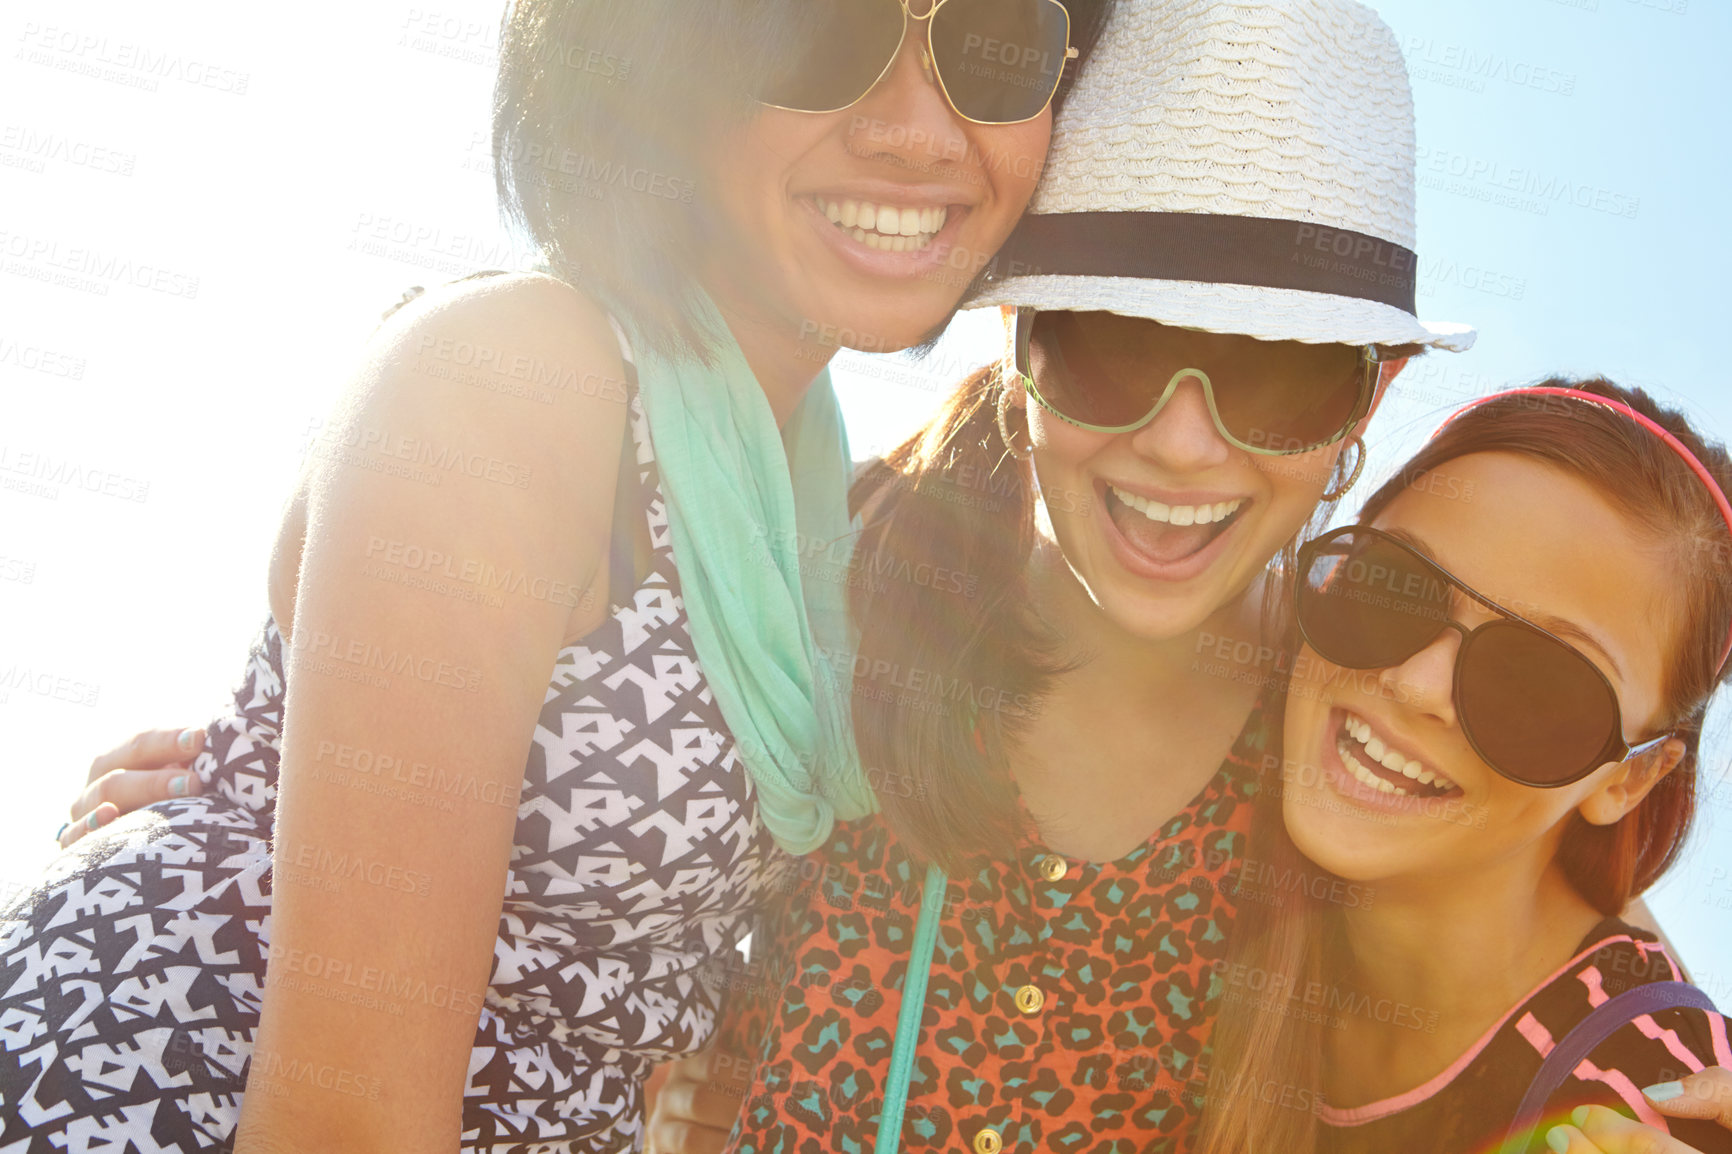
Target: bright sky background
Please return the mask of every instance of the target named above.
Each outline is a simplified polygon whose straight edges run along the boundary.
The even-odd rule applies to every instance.
[[[498,0],[301,4],[285,9],[188,0],[151,4],[16,0],[0,18],[5,64],[0,69],[0,754],[11,790],[0,807],[0,886],[28,882],[51,855],[53,833],[95,754],[144,726],[202,724],[222,705],[266,610],[264,577],[275,526],[308,439],[379,314],[408,287],[523,262],[495,227],[486,136]],[[1732,234],[1721,216],[1732,179],[1724,81],[1732,4],[1719,0],[1389,0],[1379,6],[1407,48],[1419,113],[1421,312],[1481,327],[1480,345],[1468,356],[1436,355],[1410,371],[1375,427],[1371,482],[1411,450],[1455,404],[1488,390],[1558,372],[1601,373],[1670,398],[1715,431],[1732,432],[1732,401],[1713,347],[1727,332],[1723,270],[1732,266]],[[1732,792],[1724,782],[1732,745],[1721,736],[1704,762],[1711,784],[1689,858],[1650,899],[1703,985],[1732,1005]],[[978,316],[962,320],[933,365],[887,380],[865,357],[845,356],[836,373],[859,454],[880,450],[912,431],[963,367],[991,356],[994,322]],[[101,480],[95,492],[20,475],[24,454],[37,454]],[[41,672],[59,679],[52,697],[18,686]],[[44,282],[70,267],[85,269],[69,285]],[[1724,704],[1710,725],[1727,730]]]

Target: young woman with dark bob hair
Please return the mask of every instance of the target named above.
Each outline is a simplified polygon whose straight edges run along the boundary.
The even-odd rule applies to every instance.
[[[845,644],[842,588],[798,543],[846,537],[849,458],[825,364],[840,342],[903,349],[940,332],[968,284],[1022,215],[1048,148],[1052,108],[1099,33],[1107,0],[520,0],[505,15],[493,126],[501,202],[544,254],[546,273],[483,276],[427,294],[388,317],[351,375],[333,427],[360,445],[443,446],[467,465],[431,487],[401,476],[388,450],[311,463],[285,516],[270,574],[270,614],[229,714],[183,748],[198,755],[167,801],[103,826],[114,805],[91,809],[84,843],[9,911],[0,940],[0,1147],[264,1151],[589,1150],[611,1154],[641,1141],[640,1083],[654,1064],[703,1045],[716,1013],[705,967],[739,937],[780,848],[801,853],[871,802],[854,757],[845,699],[822,656]],[[461,349],[487,350],[470,378],[439,371]],[[547,404],[523,397],[518,370],[546,383]]]

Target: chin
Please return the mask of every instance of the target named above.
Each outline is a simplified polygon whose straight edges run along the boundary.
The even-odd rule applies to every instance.
[[[1164,594],[1137,587],[1139,583],[1121,575],[1114,590],[1096,600],[1114,627],[1143,641],[1158,644],[1198,634],[1195,656],[1200,664],[1199,671],[1224,677],[1250,678],[1256,675],[1256,662],[1234,662],[1230,649],[1235,642],[1248,639],[1222,633],[1218,638],[1207,630],[1210,619],[1221,612],[1222,598],[1209,589],[1194,589]],[[1215,656],[1216,645],[1224,643],[1230,651],[1225,662]]]
[[[823,304],[801,310],[801,338],[868,353],[892,353],[912,348],[937,335],[953,313],[955,302],[945,296],[899,287],[869,284],[862,286],[828,285],[807,299],[820,298]]]

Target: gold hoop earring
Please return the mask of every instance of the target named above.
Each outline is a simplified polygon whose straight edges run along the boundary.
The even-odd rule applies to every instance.
[[[1367,450],[1362,438],[1354,434],[1350,439],[1349,446],[1356,449],[1355,463],[1351,472],[1339,487],[1323,492],[1321,499],[1325,501],[1338,501],[1350,491],[1361,475],[1366,461]]]
[[[1007,416],[1013,389],[1007,382],[1001,386],[996,408],[997,427],[1007,451],[1018,460],[1028,459],[1034,448],[1032,440],[1021,446],[1016,445],[1008,427]]]

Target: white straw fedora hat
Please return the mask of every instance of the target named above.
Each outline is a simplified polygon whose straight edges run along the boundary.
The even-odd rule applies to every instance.
[[[1220,3],[1201,0],[1119,0],[1103,35],[1057,121],[1046,170],[1024,220],[988,268],[972,305],[1011,305],[1053,310],[1113,312],[1185,327],[1277,340],[1358,344],[1418,344],[1463,351],[1476,335],[1469,326],[1420,322],[1416,314],[1415,157],[1413,104],[1405,63],[1394,34],[1369,7],[1346,0]]]

